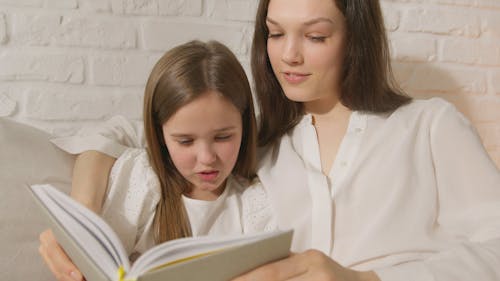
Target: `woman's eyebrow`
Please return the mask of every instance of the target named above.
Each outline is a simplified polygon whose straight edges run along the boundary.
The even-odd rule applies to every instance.
[[[328,18],[322,17],[318,17],[320,18],[315,18],[311,20],[304,22],[304,25],[313,25],[317,23],[324,23],[322,22],[328,23],[333,25],[334,24],[333,20],[332,20]]]
[[[312,25],[319,23],[325,22],[333,25],[334,24],[333,20],[325,17],[319,17],[307,21],[302,24],[307,26]],[[278,22],[267,16],[266,21],[267,22],[274,25],[280,25]]]
[[[268,17],[266,18],[266,22],[267,22],[274,25],[278,25],[279,27],[279,24],[274,20]]]

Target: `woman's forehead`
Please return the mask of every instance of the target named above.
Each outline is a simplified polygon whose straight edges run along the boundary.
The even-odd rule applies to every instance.
[[[319,19],[323,19],[332,21],[336,21],[344,17],[340,11],[336,6],[334,0],[271,0],[268,7],[267,18],[276,22],[287,21],[306,24]]]

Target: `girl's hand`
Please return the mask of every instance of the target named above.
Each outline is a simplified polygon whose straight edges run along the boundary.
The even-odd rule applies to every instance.
[[[40,242],[39,251],[45,262],[58,281],[83,281],[84,279],[82,275],[76,267],[71,261],[64,251],[57,242],[51,230],[49,228],[40,234],[39,238]]]
[[[293,254],[287,258],[262,266],[235,279],[232,281],[258,281],[262,280],[271,281],[292,280],[296,281],[303,280],[326,281],[381,281],[373,271],[367,272],[360,272],[348,269],[343,267],[321,252],[316,250],[309,250],[305,252],[297,254]]]

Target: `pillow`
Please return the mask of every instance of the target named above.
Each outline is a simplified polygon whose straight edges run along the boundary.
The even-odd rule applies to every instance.
[[[0,117],[0,248],[2,252],[0,259],[0,272],[2,272],[2,280],[55,280],[38,253],[38,236],[47,226],[43,218],[38,212],[34,202],[30,195],[26,185],[36,183],[51,183],[67,191],[69,190],[74,157],[58,148],[49,141],[50,134],[33,127]]]
[[[50,135],[45,132],[28,125],[23,124],[4,118],[0,118],[0,179],[14,179],[21,180],[27,183],[38,183],[51,181],[67,183],[71,183],[71,173],[74,157],[63,151],[58,148],[49,141]]]

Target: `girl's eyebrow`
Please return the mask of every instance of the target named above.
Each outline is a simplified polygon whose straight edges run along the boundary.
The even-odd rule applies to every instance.
[[[330,19],[325,17],[319,17],[307,21],[302,24],[308,26],[318,23],[325,22],[333,25],[334,24],[333,20]],[[268,23],[279,26],[280,24],[276,21],[269,17],[267,17],[266,20]]]
[[[237,127],[233,126],[227,126],[229,127],[225,127],[218,129],[214,130],[217,132],[229,131],[234,129]]]
[[[178,138],[184,138],[192,136],[189,134],[177,133],[173,133],[171,134],[170,135],[170,136]]]
[[[178,138],[182,138],[191,137],[193,136],[193,134],[179,133],[174,133],[176,132],[172,133],[171,132],[170,136]],[[227,126],[229,127],[225,127],[214,130],[214,132],[218,133],[221,132],[230,131],[237,128],[234,126]]]

